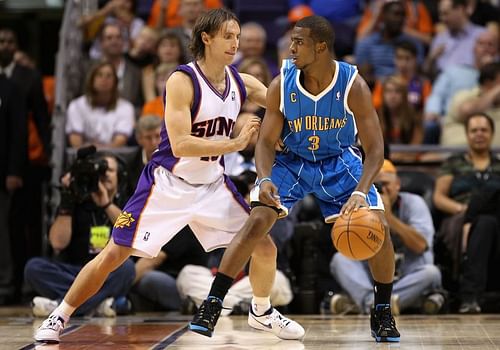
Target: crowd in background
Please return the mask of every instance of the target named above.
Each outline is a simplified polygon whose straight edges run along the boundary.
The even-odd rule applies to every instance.
[[[422,199],[424,182],[415,192],[401,184],[403,175],[388,161],[378,178],[395,244],[398,275],[394,287],[393,310],[433,313],[452,311],[471,313],[498,309],[500,290],[494,268],[500,259],[499,207],[500,201],[500,158],[492,151],[500,146],[500,85],[499,29],[500,11],[498,1],[462,0],[289,0],[277,21],[261,23],[258,18],[242,23],[239,50],[233,63],[239,71],[253,75],[267,86],[279,72],[281,61],[288,56],[291,28],[302,17],[315,14],[328,18],[336,32],[334,58],[355,64],[372,91],[373,103],[379,115],[386,147],[386,157],[396,163],[437,160],[441,167],[430,197]],[[74,200],[69,179],[61,179],[61,203],[51,222],[44,222],[43,194],[50,176],[51,126],[54,87],[52,78],[40,76],[33,61],[18,47],[16,33],[8,28],[0,28],[0,119],[2,134],[0,181],[0,305],[32,301],[35,316],[47,316],[64,295],[79,269],[103,248],[114,220],[102,198],[88,197],[82,203]],[[114,153],[97,152],[95,157],[106,160],[105,180],[110,201],[120,206],[132,192],[141,171],[159,143],[163,117],[163,96],[165,81],[177,66],[192,60],[188,44],[195,21],[203,11],[223,6],[236,7],[237,1],[207,0],[100,0],[98,9],[73,24],[81,30],[84,59],[75,63],[86,78],[80,81],[79,91],[70,91],[65,124],[65,145],[74,150],[91,145]],[[290,308],[296,312],[317,312],[321,309],[334,313],[366,313],[371,305],[371,283],[363,263],[351,261],[335,252],[328,235],[330,226],[323,224],[313,199],[306,200],[287,219],[279,221],[271,233],[278,248],[278,287],[272,294],[273,305]],[[191,313],[203,299],[222,254],[203,252],[187,226],[180,237],[166,245],[156,259],[139,259],[123,266],[111,283],[79,310],[82,315],[90,313],[107,316],[155,307]],[[226,171],[243,195],[247,195],[256,178],[253,157],[254,140],[245,150],[225,156]],[[462,146],[466,151],[446,159],[419,151],[391,153],[391,145],[423,145]],[[227,297],[234,313],[247,311],[251,290],[244,270]],[[242,122],[253,114],[263,118],[265,110],[246,101],[238,121]],[[237,122],[232,133],[236,135],[241,127]],[[306,251],[312,246],[315,260]],[[491,290],[498,296],[489,299]]]

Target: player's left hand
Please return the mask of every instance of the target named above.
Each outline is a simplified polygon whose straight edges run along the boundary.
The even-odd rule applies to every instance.
[[[368,207],[368,205],[365,198],[364,199],[361,195],[353,194],[353,195],[349,197],[348,201],[345,203],[340,212],[341,215],[349,215],[352,211],[356,211],[361,207]]]
[[[108,204],[110,200],[109,197],[108,192],[105,187],[102,181],[98,181],[98,191],[90,193],[94,202],[98,207],[102,207]]]
[[[281,207],[281,203],[279,197],[278,191],[275,185],[270,181],[265,181],[260,184],[259,189],[259,201],[263,204],[267,205],[268,206],[273,206],[277,208]]]

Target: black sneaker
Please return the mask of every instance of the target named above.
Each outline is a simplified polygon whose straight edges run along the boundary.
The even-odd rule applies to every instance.
[[[198,311],[194,316],[192,321],[190,322],[188,326],[191,331],[210,337],[212,336],[214,329],[221,312],[222,308],[222,302],[219,298],[215,297],[208,297],[201,305]]]
[[[371,334],[377,342],[400,342],[400,334],[396,327],[395,321],[392,315],[390,305],[386,304],[380,304],[373,308],[372,307],[370,320],[371,328]]]

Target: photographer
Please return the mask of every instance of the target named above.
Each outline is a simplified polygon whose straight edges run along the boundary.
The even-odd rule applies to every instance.
[[[95,146],[79,149],[77,157],[70,170],[62,179],[63,189],[57,215],[49,231],[49,241],[54,254],[52,258],[35,257],[29,260],[25,268],[25,279],[40,296],[33,298],[33,312],[35,316],[48,316],[64,296],[83,266],[100,252],[106,245],[110,237],[112,226],[121,212],[120,205],[127,198],[121,198],[120,188],[126,188],[125,170],[116,156],[111,153],[103,152],[95,153]],[[98,315],[114,317],[113,299],[126,295],[135,277],[134,263],[130,259],[110,274],[100,291],[78,309],[76,314],[85,315],[95,311]]]
[[[444,302],[444,296],[436,291],[441,290],[441,274],[439,270],[433,263],[432,245],[434,234],[434,227],[430,211],[421,196],[406,192],[400,192],[400,181],[395,167],[390,161],[384,160],[383,166],[376,179],[385,208],[385,212],[390,229],[396,256],[396,273],[391,301],[393,314],[398,314],[400,310],[411,308],[420,308],[426,314],[438,313]],[[364,312],[368,312],[373,302],[372,284],[366,262],[351,260],[338,253],[333,256],[329,267],[333,275],[348,295],[338,294],[334,295],[331,302],[332,313]]]

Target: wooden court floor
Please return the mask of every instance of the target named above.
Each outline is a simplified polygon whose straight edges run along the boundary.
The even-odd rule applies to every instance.
[[[29,349],[50,350],[89,349],[131,349],[135,350],[184,349],[229,350],[244,349],[267,350],[340,349],[500,349],[500,314],[474,316],[446,315],[427,317],[414,315],[406,315],[396,318],[402,337],[401,344],[376,344],[369,334],[369,322],[367,316],[344,316],[302,315],[293,317],[305,327],[306,333],[303,341],[283,341],[270,334],[250,329],[246,323],[246,316],[222,317],[219,321],[215,334],[211,339],[187,331],[186,324],[190,317],[164,313],[146,314],[119,317],[115,319],[105,318],[94,318],[90,319],[74,318],[67,327],[59,345],[46,345],[33,343],[32,334],[42,321],[29,316],[29,310],[25,308],[14,312],[0,308],[0,350]]]

